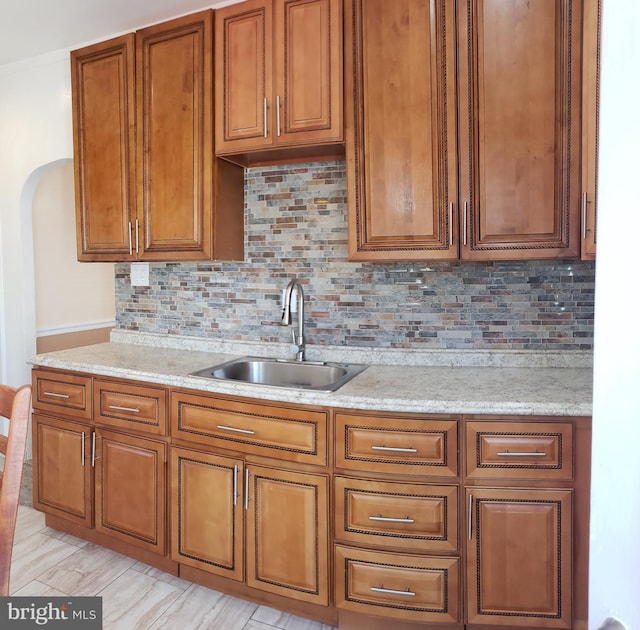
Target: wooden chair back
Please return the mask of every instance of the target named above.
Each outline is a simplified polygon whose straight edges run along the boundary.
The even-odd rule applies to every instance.
[[[26,385],[17,389],[0,384],[0,416],[9,419],[8,436],[0,435],[0,453],[4,455],[4,467],[0,475],[0,596],[8,596],[11,560],[25,454],[31,403],[31,387]]]

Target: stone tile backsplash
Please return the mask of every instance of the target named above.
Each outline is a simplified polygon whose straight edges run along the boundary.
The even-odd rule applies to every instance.
[[[245,262],[159,263],[150,265],[150,287],[131,287],[129,263],[116,264],[116,328],[141,332],[268,342],[288,342],[290,332],[279,324],[281,292],[293,276],[304,284],[307,344],[435,349],[554,350],[573,349],[592,350],[595,263],[577,261],[476,262],[400,264],[358,263],[348,262],[345,165],[343,161],[248,168],[245,175],[246,257]]]

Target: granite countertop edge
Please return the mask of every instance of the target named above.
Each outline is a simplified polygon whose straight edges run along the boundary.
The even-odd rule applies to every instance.
[[[379,349],[344,349],[340,352],[327,351],[331,359],[323,358],[322,352],[310,352],[314,360],[367,363],[368,368],[334,393],[224,381],[188,376],[191,372],[246,355],[288,358],[288,346],[273,344],[224,343],[200,344],[193,338],[169,339],[164,345],[160,336],[122,334],[118,330],[110,342],[38,355],[29,362],[35,366],[68,370],[220,394],[289,403],[355,409],[413,413],[572,416],[590,416],[592,411],[591,392],[592,373],[589,356],[541,357],[528,352],[487,353],[472,350],[466,358],[464,352],[437,352],[429,358],[401,350],[389,353]],[[404,354],[408,354],[404,363],[396,362]]]

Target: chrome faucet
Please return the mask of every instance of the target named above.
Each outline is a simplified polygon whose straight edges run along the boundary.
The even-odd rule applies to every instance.
[[[304,294],[302,286],[297,279],[292,279],[283,293],[283,304],[281,320],[281,325],[286,326],[291,324],[292,302],[292,298],[295,291],[298,318],[297,325],[297,331],[292,330],[293,344],[291,349],[295,354],[295,361],[305,361],[304,320]]]

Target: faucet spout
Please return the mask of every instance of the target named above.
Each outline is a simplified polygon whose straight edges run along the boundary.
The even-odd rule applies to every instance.
[[[292,279],[289,283],[284,293],[282,314],[281,319],[281,325],[285,326],[291,324],[291,318],[293,299],[295,291],[297,310],[297,330],[292,332],[293,340],[292,351],[295,352],[295,360],[300,361],[305,361],[304,318],[304,294],[302,286],[298,280]]]

